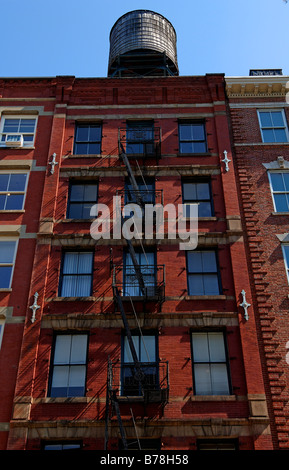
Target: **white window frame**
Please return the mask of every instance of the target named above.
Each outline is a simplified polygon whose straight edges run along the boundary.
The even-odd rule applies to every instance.
[[[289,244],[287,243],[282,243],[282,249],[283,257],[286,273],[288,283],[289,285],[289,256],[288,259],[288,263],[287,261],[285,251],[285,247],[288,247],[289,249]]]
[[[259,124],[260,132],[261,132],[262,142],[267,144],[274,143],[282,144],[283,142],[275,142],[277,141],[271,142],[265,142],[263,136],[263,128],[261,122],[261,118],[260,113],[269,112],[269,113],[274,112],[281,112],[283,121],[283,126],[277,127],[270,127],[270,129],[281,129],[281,128],[285,130],[286,138],[288,139],[284,143],[288,143],[289,141],[289,135],[287,121],[285,113],[283,107],[282,109],[278,108],[280,109],[258,109],[257,111]]]
[[[6,135],[8,134],[3,132],[6,118],[7,119],[35,119],[35,125],[33,135],[33,140],[28,142],[23,142],[22,146],[16,147],[15,148],[25,148],[34,147],[35,138],[38,120],[38,115],[34,114],[31,115],[29,114],[18,115],[2,114],[0,124],[0,147],[4,147],[9,148],[13,147],[13,149],[15,147],[11,145],[11,147],[4,142],[2,142],[2,135]],[[23,133],[18,132],[14,133],[13,132],[9,133],[9,134],[17,136],[22,135],[31,135],[31,132]]]
[[[0,195],[5,195],[9,193],[14,194],[22,194],[24,195],[23,199],[22,208],[16,209],[0,209],[0,212],[4,212],[12,210],[16,212],[18,211],[22,211],[24,209],[27,191],[29,176],[30,171],[16,170],[10,170],[0,169],[0,174],[7,174],[11,175],[16,174],[26,174],[27,176],[24,190],[22,191],[0,191]]]
[[[4,332],[5,320],[6,319],[1,319],[0,317],[0,349],[1,351],[1,346]]]
[[[194,393],[200,396],[205,394],[200,390],[198,390],[201,383],[198,379],[197,375],[197,366],[207,366],[209,370],[208,381],[207,379],[206,385],[211,387],[205,395],[231,395],[230,367],[226,341],[225,333],[221,331],[211,331],[191,331],[191,338],[192,356],[193,370]],[[208,357],[204,360],[199,360],[194,357],[194,336],[206,336],[206,344],[203,345],[203,347],[208,346]],[[213,356],[211,358],[211,353],[209,352],[209,348],[210,336],[211,338],[215,335],[221,337],[222,341],[223,351],[224,355],[221,360]],[[219,365],[223,366],[222,372],[226,380],[225,384],[226,390],[224,390],[219,394],[213,380],[216,375],[213,371],[214,365]]]
[[[274,191],[273,189],[271,177],[272,174],[280,174],[289,173],[289,171],[288,171],[280,169],[278,170],[274,170],[268,171],[268,176],[270,187],[273,204],[274,212],[281,214],[287,212],[285,213],[289,213],[289,190],[287,191]],[[277,211],[274,195],[275,194],[280,194],[278,193],[288,195],[288,211],[282,212],[284,211]]]
[[[7,263],[2,263],[0,258],[0,266],[12,266],[12,267],[9,286],[5,287],[2,287],[0,284],[0,290],[2,290],[11,289],[13,278],[15,266],[16,259],[18,248],[19,239],[15,237],[8,237],[0,236],[0,243],[6,241],[11,241],[15,242],[15,245],[13,258],[13,262]]]
[[[59,397],[85,396],[86,392],[87,374],[88,355],[89,343],[89,334],[86,332],[72,332],[68,333],[57,333],[55,337],[54,343],[53,356],[51,364],[51,381],[49,389],[49,396],[54,397],[61,396]],[[84,370],[83,376],[81,373],[81,379],[83,379],[82,386],[84,393],[73,395],[67,392],[74,388],[70,385],[70,380],[73,376],[73,372],[80,366],[83,373]],[[82,358],[80,359],[74,360],[72,356],[73,347],[73,343],[76,337],[85,337],[85,347],[82,351]],[[57,344],[61,337],[65,337],[68,339],[69,343],[60,346],[64,347],[64,358],[60,352],[60,359],[56,358]],[[56,372],[62,369],[67,371],[67,383],[61,387],[57,387],[57,385],[59,374]],[[59,388],[66,389],[66,394],[60,392],[60,396],[56,393]]]

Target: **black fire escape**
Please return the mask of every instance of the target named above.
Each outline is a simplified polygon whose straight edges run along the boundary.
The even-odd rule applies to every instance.
[[[168,363],[159,361],[146,363],[140,361],[134,344],[123,301],[125,298],[130,300],[134,311],[133,300],[136,296],[144,302],[153,299],[162,303],[165,296],[165,275],[164,266],[150,265],[141,265],[133,244],[128,237],[124,237],[131,260],[131,265],[127,268],[124,276],[123,266],[113,265],[112,276],[112,284],[115,307],[121,316],[132,360],[131,364],[125,364],[126,375],[124,372],[124,365],[108,360],[107,383],[106,418],[105,449],[108,445],[108,426],[111,413],[115,413],[118,422],[123,448],[127,450],[127,440],[122,420],[120,403],[136,401],[145,405],[152,403],[161,403],[163,407],[168,400],[169,384]],[[152,158],[158,159],[160,155],[160,131],[148,126],[142,125],[119,130],[119,156],[126,169],[130,184],[130,191],[133,199],[141,208],[145,208],[146,198],[139,188],[129,159],[141,158],[145,159]]]

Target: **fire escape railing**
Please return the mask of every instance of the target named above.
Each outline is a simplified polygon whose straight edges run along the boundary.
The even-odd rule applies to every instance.
[[[169,386],[168,363],[167,361],[152,362],[139,362],[142,375],[141,381],[139,381],[139,376],[134,363],[122,363],[109,361],[108,368],[108,386],[110,394],[114,394],[117,399],[122,400],[126,399],[131,402],[135,400],[144,400],[145,403],[163,403],[168,400]]]
[[[163,191],[161,190],[142,189],[137,191],[141,199],[143,208],[147,204],[159,204],[163,205]],[[129,204],[138,203],[137,198],[133,189],[127,189],[123,190],[117,190],[115,195],[121,197],[121,209],[123,209],[124,205]]]
[[[155,158],[159,159],[161,155],[161,128],[152,127],[131,127],[129,128],[119,128],[118,135],[119,149],[123,148],[128,158]]]
[[[139,285],[138,278],[138,274],[133,266],[117,265],[113,265],[112,278],[112,285],[114,293],[117,287],[119,293],[122,298],[141,297],[146,300],[155,299],[159,301],[163,301],[165,297],[165,265],[145,265],[140,265],[140,271],[143,281],[144,286],[143,290]]]

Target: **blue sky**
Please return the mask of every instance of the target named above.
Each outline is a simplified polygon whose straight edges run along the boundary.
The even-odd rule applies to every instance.
[[[289,3],[279,0],[124,0],[0,0],[0,26],[2,40],[0,70],[0,77],[35,77],[63,75],[73,75],[77,77],[106,77],[109,51],[109,36],[112,26],[119,17],[129,11],[137,9],[146,9],[155,11],[165,16],[173,25],[177,34],[177,50],[180,75],[203,75],[207,73],[223,73],[228,76],[247,76],[250,68],[282,68],[284,76],[289,74],[288,53]]]

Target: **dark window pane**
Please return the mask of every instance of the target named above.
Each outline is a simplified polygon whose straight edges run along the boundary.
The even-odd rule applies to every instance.
[[[275,194],[274,197],[276,209],[277,212],[287,212],[288,210],[288,203],[287,196],[284,194]]]
[[[70,200],[73,201],[83,201],[84,191],[84,185],[80,184],[73,184],[72,186],[71,184],[70,196]]]
[[[206,143],[204,142],[194,142],[194,153],[205,153],[207,149],[206,148]]]
[[[272,127],[272,123],[271,116],[270,112],[261,112],[260,115],[261,126],[264,127]]]
[[[216,272],[217,268],[216,263],[216,256],[214,251],[203,251],[202,254],[203,272]]]
[[[3,129],[3,133],[11,133],[18,132],[19,128],[20,119],[5,119],[5,121]]]
[[[209,202],[203,202],[203,201],[199,203],[198,210],[198,216],[201,217],[211,217],[212,215],[211,203]]]
[[[98,143],[101,139],[101,127],[99,126],[91,126],[90,129],[89,136],[89,140],[92,141],[98,141]]]
[[[68,218],[75,219],[81,219],[82,217],[82,203],[73,203],[72,205],[71,203],[69,207]]]
[[[197,200],[197,188],[195,183],[184,183],[183,188],[183,192],[184,200],[191,200],[189,201]]]
[[[14,241],[1,241],[0,244],[0,263],[13,263],[15,250],[16,242]]]
[[[192,126],[192,130],[193,140],[203,140],[205,139],[204,130],[204,126],[200,124],[198,125],[194,125]]]
[[[22,195],[16,195],[12,194],[9,196],[7,196],[5,210],[22,210],[23,206],[23,202],[24,196]]]
[[[194,144],[190,142],[186,143],[187,142],[181,142],[180,145],[180,152],[183,153],[194,153]]]
[[[281,173],[271,173],[271,182],[273,190],[274,191],[284,191],[285,189],[283,180],[282,175]]]
[[[35,135],[23,135],[23,138],[24,142],[33,142],[34,136]]]
[[[274,131],[271,129],[263,129],[263,141],[266,142],[275,142]]]
[[[126,152],[129,154],[143,154],[144,152],[144,145],[141,143],[136,143],[132,144],[131,142],[126,144]]]
[[[200,274],[190,274],[189,277],[189,295],[204,295],[204,289],[202,275]]]
[[[63,297],[70,297],[91,296],[92,267],[93,253],[72,253],[65,253],[63,265],[63,269],[61,289],[60,295]]]
[[[275,142],[287,142],[288,139],[287,138],[286,134],[285,129],[274,129],[275,137]]]
[[[87,126],[79,126],[78,128],[77,126],[76,136],[76,140],[79,141],[84,142],[88,142],[89,140],[89,127]]]
[[[0,288],[8,288],[10,287],[10,283],[12,271],[12,267],[10,266],[0,266]]]
[[[91,207],[95,204],[93,203],[85,203],[84,205],[83,203],[82,210],[82,217],[80,217],[84,219],[88,219],[92,216],[90,215]]]
[[[283,245],[285,257],[287,265],[288,268],[289,266],[289,245]]]
[[[6,195],[0,195],[0,210],[4,210],[5,208],[6,199]]]
[[[282,113],[281,111],[275,111],[271,112],[272,123],[274,127],[284,127],[284,125]]]
[[[8,187],[9,179],[9,174],[0,174],[0,191],[6,191]]]
[[[189,272],[202,272],[202,253],[197,251],[193,252],[188,252],[188,268]]]
[[[205,274],[204,276],[203,274],[204,290],[205,295],[218,295],[219,293],[219,289],[218,278],[216,274]]]
[[[84,143],[76,143],[75,146],[75,154],[80,155],[84,155],[88,154],[88,144]]]
[[[88,147],[87,153],[90,155],[96,154],[100,154],[100,144],[98,143],[90,143],[89,142]]]
[[[44,449],[47,450],[62,450],[62,445],[60,444],[48,444],[44,446]]]
[[[180,139],[183,140],[193,140],[193,126],[191,125],[187,125],[182,124],[179,128],[180,135]]]
[[[90,218],[90,210],[93,205],[97,202],[97,184],[72,184],[70,191],[70,196],[68,212],[68,217],[70,218],[85,219]],[[77,200],[79,204],[76,203]]]
[[[22,133],[34,133],[35,127],[35,119],[21,119],[19,128],[19,132]]]
[[[197,196],[198,200],[210,199],[210,193],[209,184],[207,183],[198,183],[196,187],[197,187]]]
[[[285,187],[285,190],[289,192],[289,173],[282,173]]]
[[[8,188],[9,191],[24,191],[25,189],[27,175],[25,174],[11,174],[11,175]]]

